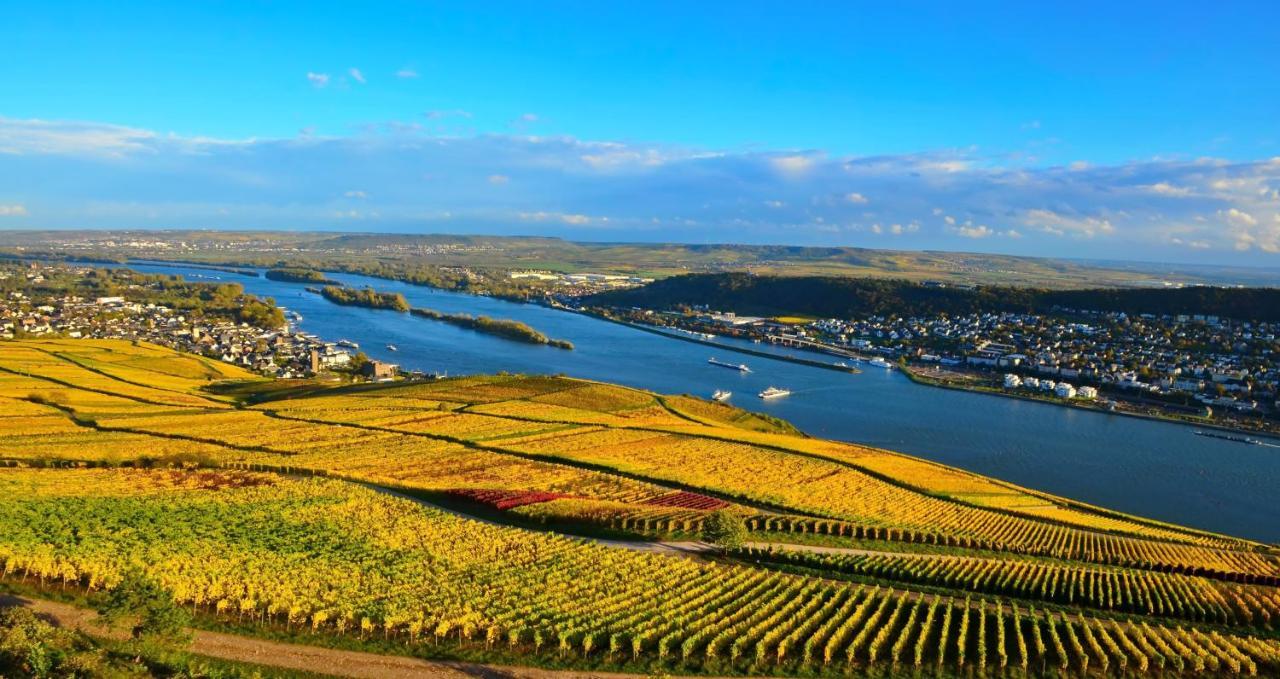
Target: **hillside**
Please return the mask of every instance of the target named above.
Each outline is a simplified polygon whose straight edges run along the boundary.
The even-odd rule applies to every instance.
[[[392,639],[404,652],[641,671],[803,675],[884,672],[906,663],[931,677],[1061,668],[1068,675],[1280,673],[1280,562],[1274,549],[1251,542],[1108,511],[889,451],[807,437],[750,413],[710,402],[561,377],[475,376],[416,383],[352,385],[265,381],[215,362],[127,341],[27,341],[0,342],[0,466],[0,560],[6,576],[109,589],[128,568],[141,568],[214,624],[252,625],[282,636],[303,625],[313,634]],[[626,540],[699,538],[712,518],[741,522],[748,544],[704,560],[661,555],[565,536],[571,533]]]
[[[570,273],[588,271],[631,274],[658,278],[693,273],[749,272],[785,276],[839,276],[920,281],[937,280],[955,284],[1013,285],[1060,289],[1096,287],[1161,287],[1167,283],[1268,286],[1280,285],[1280,269],[1110,261],[1089,261],[970,252],[918,251],[835,246],[819,246],[568,241],[559,238],[438,234],[168,231],[58,232],[0,231],[0,253],[28,257],[67,257],[119,262],[129,259],[174,259],[211,265],[308,268],[313,270],[353,272],[452,287],[468,281],[447,270],[453,266],[487,270],[538,269]]]
[[[903,316],[995,312],[1045,313],[1062,308],[1068,309],[1163,314],[1204,314],[1243,319],[1273,321],[1280,320],[1280,288],[1231,288],[1202,286],[1165,289],[1125,288],[1097,288],[1062,290],[1001,286],[951,287],[930,286],[903,280],[881,280],[860,278],[759,276],[741,273],[693,274],[663,279],[639,288],[601,293],[585,299],[586,304],[664,309],[685,305],[703,305],[752,315],[798,315],[845,318],[885,315]]]

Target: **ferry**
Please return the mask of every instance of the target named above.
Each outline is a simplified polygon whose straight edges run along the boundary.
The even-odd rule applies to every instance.
[[[720,402],[725,401],[731,397],[732,393],[726,390],[716,390],[712,396],[712,400]]]
[[[759,397],[763,399],[769,399],[791,395],[791,391],[771,386],[758,394]]]
[[[302,315],[295,311],[291,312],[290,313],[290,314],[295,321],[302,321],[303,319]]]
[[[360,345],[356,342],[345,339],[340,339],[335,343],[339,346],[355,349],[359,349]]]
[[[743,373],[747,373],[751,372],[750,368],[745,364],[734,364],[717,360],[717,359],[713,357],[708,360],[709,364],[732,369],[738,370]]]
[[[879,367],[889,369],[893,368],[893,365],[881,357],[874,357],[867,362],[872,366]]]
[[[1251,437],[1234,435],[1201,430],[1195,430],[1194,435],[1214,438],[1251,445],[1264,445],[1263,441]]]
[[[387,350],[392,351],[398,351],[398,347],[395,345],[389,343],[385,345]]]

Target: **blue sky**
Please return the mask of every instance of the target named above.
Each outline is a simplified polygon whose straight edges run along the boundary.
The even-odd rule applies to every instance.
[[[783,242],[1280,265],[1280,6],[1275,3],[563,3],[123,3],[8,3],[1,23],[0,228],[298,228],[546,234],[588,239]]]

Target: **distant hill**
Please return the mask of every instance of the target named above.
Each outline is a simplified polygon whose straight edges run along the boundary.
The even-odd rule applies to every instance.
[[[1142,288],[1099,288],[1064,290],[1008,286],[940,286],[897,280],[839,277],[760,276],[743,273],[718,274],[693,274],[663,279],[643,287],[603,293],[587,298],[587,304],[661,309],[681,305],[703,305],[745,314],[768,315],[800,315],[847,318],[856,316],[893,314],[904,315],[959,314],[990,311],[1047,312],[1057,308],[1163,314],[1203,314],[1245,319],[1280,321],[1280,288],[1231,288],[1202,286],[1164,289]]]
[[[332,270],[407,270],[428,265],[494,270],[531,269],[569,273],[591,271],[661,278],[684,274],[741,271],[765,275],[865,277],[968,284],[1031,286],[1056,289],[1102,287],[1164,287],[1174,284],[1280,286],[1280,269],[1109,261],[1091,261],[962,252],[892,250],[839,246],[819,246],[606,242],[578,242],[539,236],[300,232],[151,231],[0,231],[0,254],[55,258],[76,257],[123,261],[127,259],[179,259],[202,264],[268,267],[328,266]]]

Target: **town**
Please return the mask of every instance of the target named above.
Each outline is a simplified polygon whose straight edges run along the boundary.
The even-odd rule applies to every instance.
[[[636,309],[622,311],[623,317],[633,321],[811,349],[844,357],[866,358],[887,365],[899,364],[913,378],[942,385],[1002,391],[1015,395],[1074,402],[1094,402],[1095,407],[1200,417],[1227,415],[1252,419],[1264,428],[1274,428],[1280,384],[1280,323],[1232,319],[1209,315],[1161,315],[1062,309],[1059,314],[985,313],[909,317],[877,315],[854,319],[783,319],[748,316],[696,306],[684,310],[656,312]]]
[[[78,279],[104,275],[101,270],[85,266],[31,265],[0,267],[0,339],[51,337],[98,339],[122,339],[146,342],[231,363],[274,378],[309,378],[325,373],[342,373],[374,380],[393,379],[398,373],[398,366],[370,359],[292,327],[282,309],[279,315],[286,320],[273,328],[273,323],[238,321],[223,314],[181,310],[145,299],[160,290],[149,288],[144,282],[129,285],[129,295],[84,296],[54,292],[61,286],[41,287],[52,281]],[[406,377],[423,377],[408,372]]]

